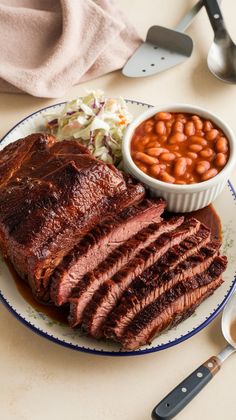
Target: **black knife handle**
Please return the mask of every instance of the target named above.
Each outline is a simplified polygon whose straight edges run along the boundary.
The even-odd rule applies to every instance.
[[[203,3],[205,7],[209,18],[213,29],[215,33],[219,33],[217,32],[226,30],[223,16],[217,0],[203,0]]]
[[[209,359],[191,374],[174,389],[153,409],[152,416],[152,420],[169,420],[173,418],[194,398],[213,377],[219,370],[221,366],[221,361],[216,357],[214,356]]]

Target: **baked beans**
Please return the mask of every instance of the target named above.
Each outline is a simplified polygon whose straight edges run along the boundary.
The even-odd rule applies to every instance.
[[[205,181],[217,175],[225,166],[229,158],[229,143],[223,132],[214,123],[199,116],[186,113],[181,113],[159,112],[154,116],[140,124],[135,131],[131,143],[131,154],[132,158],[141,171],[154,178],[166,182],[180,185],[197,183]]]

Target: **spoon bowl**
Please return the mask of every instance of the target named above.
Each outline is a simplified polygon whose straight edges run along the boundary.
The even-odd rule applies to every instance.
[[[215,39],[209,51],[207,60],[208,66],[213,75],[222,81],[227,83],[234,84],[236,83],[236,46],[233,42],[230,37],[226,37],[222,39]]]
[[[232,346],[236,349],[236,339],[235,341],[236,331],[233,337],[232,334],[232,327],[235,326],[235,331],[236,329],[236,292],[235,292],[230,299],[224,309],[222,317],[221,324],[222,332],[226,341]]]
[[[204,4],[206,8],[214,33],[214,40],[212,45],[209,51],[208,58],[208,67],[212,74],[222,81],[228,83],[232,84],[236,84],[236,45],[232,40],[226,28],[224,20],[217,0],[204,0]]]

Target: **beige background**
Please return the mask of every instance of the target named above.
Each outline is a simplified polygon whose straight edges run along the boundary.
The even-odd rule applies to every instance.
[[[0,304],[0,418],[6,420],[47,420],[55,418],[59,420],[148,420],[153,406],[182,379],[212,354],[215,354],[225,345],[220,333],[220,321],[219,317],[207,328],[189,340],[177,346],[155,354],[134,357],[112,358],[87,355],[60,347],[34,334],[22,325]],[[160,75],[145,79],[126,79],[118,72],[103,77],[72,89],[64,99],[71,98],[83,94],[85,88],[103,88],[108,95],[120,95],[158,105],[165,102],[186,102],[206,107],[220,115],[236,130],[236,113],[235,109],[236,87],[224,84],[216,80],[207,70],[206,61],[207,52],[212,40],[212,32],[205,12],[203,9],[188,32],[194,39],[194,52],[192,57],[184,64]],[[236,358],[232,356],[225,364],[222,370],[211,383],[178,417],[179,420],[236,420],[236,399],[235,395],[236,383]],[[195,2],[184,0],[119,0],[120,5],[143,37],[151,24],[158,24],[174,27],[184,12]],[[0,138],[18,121],[33,111],[58,101],[33,98],[25,95],[14,95],[0,94]],[[232,35],[236,41],[236,0],[223,0],[224,15]],[[232,178],[236,186],[236,170]]]

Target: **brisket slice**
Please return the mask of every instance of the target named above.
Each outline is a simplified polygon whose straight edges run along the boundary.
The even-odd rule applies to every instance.
[[[191,255],[198,251],[201,247],[205,245],[210,241],[211,235],[210,229],[201,223],[199,230],[194,234],[186,238],[179,244],[171,248],[164,254],[160,260],[155,263],[141,274],[140,279],[145,279],[148,277],[158,276],[167,270],[175,268],[179,263],[187,258]]]
[[[125,330],[123,335],[119,340],[125,349],[133,350],[150,342],[154,336],[160,333],[165,329],[171,326],[181,315],[192,307],[200,304],[202,300],[222,284],[222,280],[221,276],[227,265],[227,257],[216,257],[210,267],[204,272],[191,277],[188,281],[179,283],[145,308],[138,313],[134,319]]]
[[[114,249],[134,235],[145,226],[155,222],[159,222],[165,207],[165,202],[161,199],[157,199],[149,200],[147,199],[136,205],[124,209],[118,214],[108,218],[93,228],[63,259],[52,275],[51,292],[51,296],[52,300],[56,305],[60,305],[66,302],[74,287],[78,285],[81,279],[87,272],[92,270],[111,253]]]
[[[99,287],[103,283],[110,278],[131,260],[133,259],[135,255],[154,241],[163,233],[173,230],[183,223],[183,217],[177,217],[177,216],[167,221],[162,221],[160,224],[154,223],[144,228],[134,236],[114,250],[114,251],[91,272],[87,273],[81,280],[78,285],[73,291],[70,300],[70,314],[68,319],[71,326],[74,327],[81,323],[84,309],[92,297],[94,293]]]
[[[114,308],[124,292],[134,279],[150,266],[154,264],[158,260],[173,246],[178,244],[186,238],[197,232],[200,226],[200,222],[195,219],[188,219],[173,232],[163,234],[154,242],[143,250],[136,256],[123,268],[110,279],[100,286],[85,310],[82,327],[91,335],[97,338],[101,337],[103,333],[102,330],[103,325],[110,313]]]
[[[166,330],[170,329],[174,327],[191,316],[202,302],[212,295],[217,288],[220,287],[223,282],[222,278],[220,277],[213,281],[208,285],[199,287],[199,288],[186,294],[181,296],[160,314],[160,317],[166,318],[166,323],[162,323],[157,320],[152,322],[151,331],[148,328],[145,336],[145,330],[142,337],[142,333],[136,340],[132,337],[128,338],[121,343],[123,349],[132,351],[145,345],[151,345],[152,340],[160,334]]]
[[[49,278],[53,270],[81,238],[99,222],[111,215],[120,211],[124,208],[141,201],[145,193],[144,187],[120,172],[114,167],[96,159],[75,141],[62,141],[58,147],[55,137],[38,133],[17,141],[3,149],[0,153],[0,174],[5,174],[0,180],[0,248],[4,256],[10,259],[18,273],[29,282],[36,297],[40,299],[44,294],[48,286]]]
[[[103,330],[106,337],[115,338],[121,337],[126,327],[137,314],[139,312],[164,293],[170,289],[179,282],[184,281],[188,281],[189,278],[206,270],[210,265],[219,252],[220,242],[212,242],[201,248],[194,254],[183,261],[172,270],[171,267],[163,272],[163,274],[144,277],[135,279],[130,288],[126,290],[119,305],[115,309],[104,326]]]

